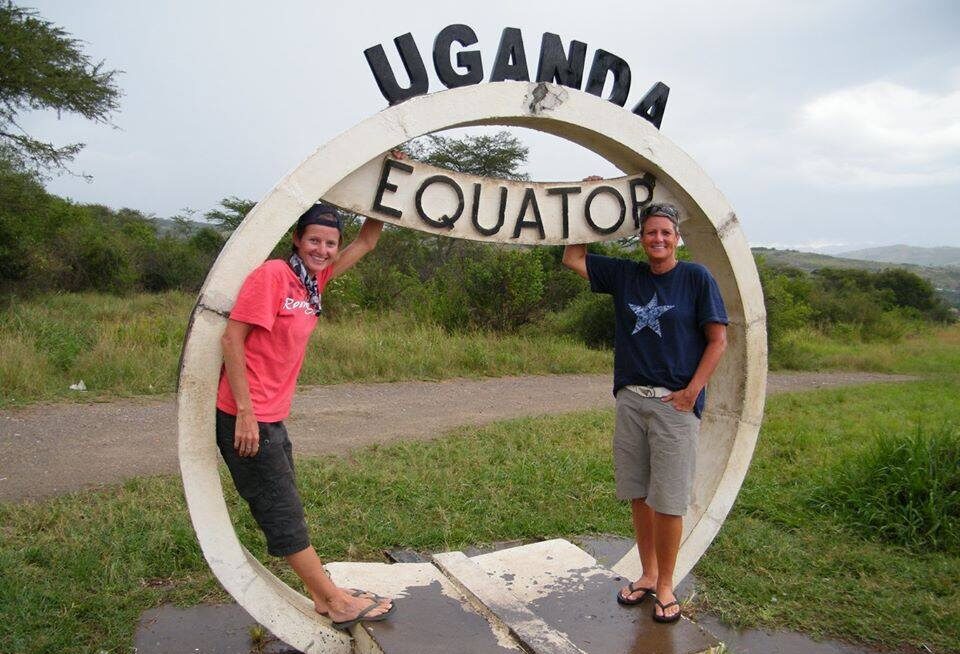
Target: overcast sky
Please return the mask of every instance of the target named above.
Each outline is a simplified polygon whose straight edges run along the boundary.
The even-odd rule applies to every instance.
[[[696,159],[732,203],[752,244],[834,251],[900,243],[924,246],[960,244],[960,2],[818,1],[796,2],[626,2],[553,0],[457,2],[202,1],[54,0],[23,2],[83,41],[90,56],[124,72],[117,80],[124,94],[112,128],[54,114],[33,114],[21,122],[35,136],[59,143],[86,142],[75,168],[94,177],[92,183],[64,176],[47,184],[50,191],[80,201],[132,208],[167,218],[190,206],[202,213],[230,194],[257,200],[317,147],[386,106],[363,56],[364,48],[382,43],[392,61],[399,62],[391,39],[408,31],[414,36],[431,74],[430,92],[441,91],[429,57],[435,35],[448,24],[465,23],[476,30],[487,80],[503,27],[520,27],[533,76],[544,31],[586,42],[588,66],[597,47],[615,53],[630,64],[633,82],[626,108],[631,108],[657,80],[672,88],[661,132]],[[528,171],[537,180],[577,180],[589,174],[618,175],[618,170],[589,152],[551,136],[516,130],[531,149]]]

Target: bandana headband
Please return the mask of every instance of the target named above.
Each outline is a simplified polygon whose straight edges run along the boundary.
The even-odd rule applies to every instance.
[[[301,234],[305,228],[310,225],[318,225],[332,227],[342,233],[342,222],[339,213],[336,208],[331,205],[323,203],[317,203],[306,210],[300,217],[297,222],[296,231]]]

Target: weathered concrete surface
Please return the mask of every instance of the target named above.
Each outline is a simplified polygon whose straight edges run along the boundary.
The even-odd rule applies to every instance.
[[[485,379],[457,379],[438,382],[408,382],[320,386],[301,389],[295,397],[289,428],[297,455],[343,455],[363,446],[400,440],[427,440],[459,426],[482,424],[508,418],[612,407],[611,378],[609,374],[508,377]],[[159,474],[171,474],[177,472],[175,408],[172,398],[138,398],[129,400],[83,404],[38,405],[22,409],[0,411],[0,501],[36,500],[78,490],[121,482],[134,477]],[[913,377],[867,373],[771,373],[768,377],[768,394],[872,382],[907,381]]]
[[[587,654],[572,643],[566,635],[554,629],[528,608],[526,604],[510,592],[502,581],[495,578],[461,552],[448,552],[432,556],[434,563],[450,578],[454,580],[460,590],[476,605],[482,607],[489,620],[503,625],[522,643],[526,650],[538,654]]]
[[[859,646],[828,639],[815,640],[806,634],[784,630],[772,631],[757,629],[737,629],[728,625],[712,614],[700,612],[696,615],[695,620],[699,626],[726,645],[729,651],[738,654],[877,654],[877,649],[865,646]],[[609,536],[590,536],[573,539],[576,543],[605,567],[611,568],[635,546],[633,539]],[[697,582],[693,575],[689,575],[675,588],[677,597],[683,600],[695,593]]]
[[[179,608],[168,605],[146,611],[141,615],[134,637],[134,653],[139,654],[166,654],[181,653],[204,654],[298,654],[296,650],[269,634],[258,645],[252,641],[250,629],[257,626],[256,622],[243,608],[236,604],[203,605],[187,608]]]
[[[447,579],[428,569],[386,574],[375,568],[363,569],[371,564],[334,563],[329,566],[340,584],[352,586],[366,586],[401,596],[396,614],[387,622],[366,626],[362,634],[357,631],[359,652],[378,652],[379,648],[371,636],[376,636],[387,654],[402,652],[468,652],[490,651],[499,654],[508,644],[503,632],[477,622],[480,612],[461,608],[458,603],[462,597]],[[134,642],[137,654],[167,654],[171,652],[194,652],[198,654],[253,654],[249,630],[257,622],[237,603],[179,608],[167,605],[146,611],[138,622]],[[829,640],[815,640],[803,634],[785,631],[741,630],[731,628],[712,615],[700,613],[696,618],[697,624],[737,654],[877,654],[875,649]],[[609,567],[633,546],[632,539],[615,536],[590,536],[575,539],[575,543],[604,567]],[[298,651],[269,635],[262,654],[293,654]],[[473,557],[524,545],[518,542],[496,544],[481,551],[470,547],[464,551]],[[487,583],[498,588],[497,594],[511,597],[520,602],[496,576],[488,576]],[[678,598],[689,597],[696,582],[690,575],[677,589]],[[638,609],[643,614],[650,608],[647,602]],[[401,641],[397,650],[389,646],[396,640]],[[604,583],[607,595],[613,591]],[[625,611],[623,607],[615,606],[615,611]],[[446,553],[462,557],[462,553]]]
[[[616,592],[626,581],[610,570],[598,565],[594,558],[568,541],[557,539],[480,555],[471,559],[491,577],[501,583],[543,621],[562,634],[583,651],[592,654],[699,654],[719,645],[718,641],[685,618],[673,625],[658,624],[652,620],[653,603],[648,601],[636,606],[626,607],[616,603]]]
[[[521,650],[506,629],[487,620],[439,569],[430,563],[330,563],[325,566],[338,586],[364,589],[394,598],[396,610],[388,619],[378,622],[367,622],[351,630],[360,652],[392,654],[447,654],[451,652],[468,652],[478,654],[519,654]]]

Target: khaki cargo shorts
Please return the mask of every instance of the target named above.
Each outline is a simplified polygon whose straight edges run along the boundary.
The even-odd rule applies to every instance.
[[[695,466],[700,421],[693,412],[682,412],[657,397],[644,397],[626,388],[621,388],[616,395],[616,420],[613,441],[613,451],[617,498],[625,500],[642,499],[657,512],[672,515],[682,515],[686,513],[691,497]]]

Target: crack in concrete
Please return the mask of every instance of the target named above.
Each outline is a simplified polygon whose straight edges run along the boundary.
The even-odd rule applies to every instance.
[[[230,318],[230,312],[225,310],[215,308],[211,306],[206,304],[202,300],[197,303],[197,308],[201,310],[208,311],[225,318]]]
[[[540,82],[528,93],[525,99],[529,113],[536,115],[544,112],[556,109],[565,102],[568,97],[567,93],[562,87]]]

